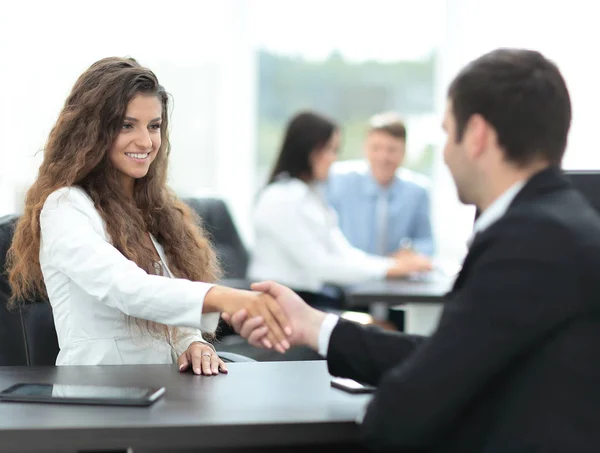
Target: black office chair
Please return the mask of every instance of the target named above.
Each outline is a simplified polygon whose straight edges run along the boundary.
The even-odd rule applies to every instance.
[[[8,299],[4,294],[0,294],[0,300],[3,304],[0,308],[0,366],[23,366],[27,365],[25,346],[18,312],[8,312],[4,302]]]
[[[4,273],[5,263],[5,258],[11,242],[15,224],[17,220],[18,216],[5,216],[0,218],[0,366],[23,366],[27,365],[26,353],[25,346],[20,319],[20,313],[17,311],[8,311],[6,305],[11,293],[7,278]]]
[[[27,365],[25,346],[20,319],[20,315],[18,311],[8,311],[6,305],[10,296],[10,290],[7,279],[4,274],[0,274],[0,366],[22,366]],[[2,217],[0,229],[0,253],[2,257],[6,255],[3,238],[3,234],[6,224],[6,219]],[[2,269],[4,269],[4,263],[2,263]]]
[[[6,273],[0,272],[0,366],[35,366],[54,365],[59,351],[58,343],[51,306],[47,300],[40,298],[21,305],[16,310],[7,310],[7,303],[11,293]],[[6,265],[6,255],[12,241],[14,229],[18,216],[5,216],[0,219],[0,269],[4,270]],[[219,356],[226,362],[253,362],[254,360],[239,354],[218,351]]]
[[[580,192],[597,212],[600,213],[600,170],[566,170],[565,173],[566,178],[570,181],[574,188]]]
[[[55,365],[59,350],[58,342],[51,305],[46,301],[38,301],[24,305],[19,308],[25,346],[25,350],[27,355],[27,365],[32,366],[51,366]]]
[[[3,271],[0,275],[0,365],[19,366],[54,365],[59,349],[50,305],[45,299],[39,298],[13,310],[7,310],[7,304],[11,291],[6,274]],[[15,215],[0,217],[0,269],[4,271],[6,264],[6,255],[11,243],[15,225],[19,217]]]
[[[184,198],[183,200],[201,219],[202,225],[209,237],[215,249],[223,271],[223,277],[220,283],[226,286],[241,289],[250,289],[250,282],[245,278],[249,261],[249,254],[241,239],[227,205],[222,199],[208,197],[206,198]],[[235,333],[228,324],[220,319],[216,334],[219,341],[231,336]],[[239,341],[232,338],[228,338],[228,342]]]
[[[216,198],[186,198],[182,200],[198,214],[202,221],[203,227],[208,234],[215,249],[223,270],[223,278],[228,279],[243,280],[246,276],[249,259],[249,254],[240,237],[229,210],[224,201]]]

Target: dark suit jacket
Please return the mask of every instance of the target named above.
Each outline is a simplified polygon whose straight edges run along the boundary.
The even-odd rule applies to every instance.
[[[327,353],[330,373],[378,385],[378,390],[368,409],[360,431],[367,446],[397,451],[514,453],[545,452],[600,452],[600,217],[554,167],[534,175],[514,200],[505,215],[475,238],[446,304],[437,330],[428,339],[369,329],[341,320],[333,332]]]

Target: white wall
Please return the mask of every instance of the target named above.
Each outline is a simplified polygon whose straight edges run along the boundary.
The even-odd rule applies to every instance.
[[[170,183],[183,196],[211,192],[224,196],[240,219],[239,224],[246,236],[248,210],[254,166],[255,68],[252,40],[248,38],[247,0],[222,0],[215,2],[186,0],[130,2],[106,0],[100,3],[68,0],[36,1],[21,1],[0,5],[0,158],[0,215],[15,211],[20,195],[18,189],[33,179],[41,157],[34,154],[43,148],[44,142],[74,81],[95,60],[108,56],[132,56],[155,72],[174,100],[172,120],[172,151]]]
[[[441,121],[445,100],[447,86],[462,66],[484,53],[499,47],[521,47],[539,50],[557,63],[565,78],[571,94],[573,109],[573,123],[564,164],[565,168],[600,168],[599,138],[596,118],[600,104],[600,92],[595,69],[600,30],[597,26],[595,5],[584,0],[578,0],[550,2],[541,0],[447,0],[446,29],[441,51],[442,63],[439,69],[438,86],[438,113]],[[459,205],[450,177],[442,161],[440,149],[437,166],[433,198],[434,218],[442,256],[457,260],[466,249],[463,243],[470,234],[473,211]]]

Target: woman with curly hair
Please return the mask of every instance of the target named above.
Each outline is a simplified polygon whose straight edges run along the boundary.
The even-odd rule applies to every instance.
[[[60,349],[56,365],[177,363],[182,371],[192,366],[195,373],[214,374],[226,370],[212,347],[203,340],[201,333],[215,331],[220,312],[231,314],[243,309],[266,320],[270,332],[266,342],[282,352],[289,347],[286,337],[290,331],[287,319],[275,301],[266,294],[232,289],[214,285],[219,273],[214,252],[192,212],[167,186],[167,167],[170,149],[168,133],[168,96],[153,72],[131,59],[107,58],[95,63],[77,80],[49,136],[37,179],[27,193],[24,214],[18,222],[8,258],[9,279],[13,293],[11,305],[40,294],[46,294],[52,306]]]

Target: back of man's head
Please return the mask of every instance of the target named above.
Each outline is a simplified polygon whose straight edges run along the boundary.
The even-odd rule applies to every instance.
[[[571,107],[569,94],[564,80],[556,65],[536,51],[517,49],[497,49],[478,58],[465,67],[456,77],[450,86],[448,94],[456,124],[456,141],[461,141],[467,122],[472,115],[479,114],[495,129],[499,145],[503,148],[507,160],[521,168],[540,159],[559,166],[564,155],[571,118]]]

